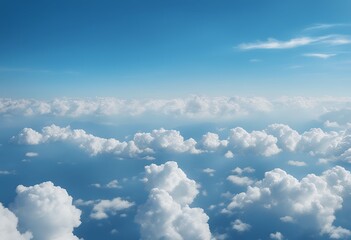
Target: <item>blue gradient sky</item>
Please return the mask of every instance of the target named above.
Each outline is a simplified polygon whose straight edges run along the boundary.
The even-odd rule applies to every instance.
[[[0,94],[4,97],[26,97],[47,98],[69,96],[161,97],[194,94],[217,95],[260,95],[264,96],[289,95],[347,95],[350,84],[348,80],[351,73],[351,16],[349,12],[351,8],[351,2],[346,0],[332,1],[319,0],[303,1],[254,1],[250,0],[230,1],[191,1],[187,0],[171,1],[80,1],[9,1],[0,1]],[[313,39],[324,37],[328,38],[303,45],[277,49],[242,49],[243,44],[253,44],[267,41],[270,37],[284,43],[301,37]],[[334,41],[343,39],[342,44]],[[325,54],[319,57],[312,54]]]

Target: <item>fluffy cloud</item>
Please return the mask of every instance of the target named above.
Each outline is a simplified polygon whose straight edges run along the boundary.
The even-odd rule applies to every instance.
[[[322,234],[328,234],[332,238],[344,238],[351,235],[350,231],[341,227],[337,227],[333,225],[335,218],[335,211],[342,209],[343,197],[351,191],[351,173],[340,166],[337,166],[324,172],[319,176],[310,174],[300,180],[300,181],[279,168],[265,173],[265,178],[248,187],[247,191],[235,195],[232,199],[231,203],[228,205],[227,210],[232,210],[245,207],[256,202],[266,207],[277,209],[284,216],[289,216],[294,219],[299,219],[300,224],[304,222],[304,218],[313,219],[313,221],[308,220],[309,224],[314,224],[315,227],[319,229]]]
[[[102,219],[108,218],[108,214],[110,214],[114,215],[119,211],[129,208],[135,204],[126,200],[124,200],[118,197],[111,200],[99,200],[94,206],[90,215],[91,218],[99,220]]]
[[[253,180],[247,177],[243,177],[234,175],[231,175],[227,177],[228,178],[226,179],[234,184],[241,186],[245,186],[250,185],[254,182]]]
[[[19,225],[21,229],[29,230],[33,234],[33,238],[37,240],[78,240],[78,238],[73,235],[73,229],[79,226],[81,222],[80,219],[81,211],[72,205],[72,197],[68,195],[65,189],[54,185],[50,182],[45,182],[38,185],[27,187],[20,185],[17,188],[17,195],[12,208],[19,221]]]
[[[250,230],[251,226],[251,225],[248,224],[243,222],[239,219],[237,219],[233,222],[232,223],[232,228],[237,231],[240,232],[242,232]]]
[[[154,164],[145,167],[145,171],[146,187],[150,192],[147,200],[145,204],[139,207],[136,218],[136,222],[140,224],[141,228],[141,235],[142,239],[197,239],[202,240],[207,239],[211,239],[211,235],[207,221],[210,220],[201,208],[193,208],[189,207],[198,193],[196,182],[187,178],[184,172],[178,166],[176,162],[168,162],[159,166]]]
[[[250,167],[246,167],[242,169],[243,168],[237,167],[231,171],[235,174],[236,174],[240,175],[244,173],[251,173],[255,172],[255,169],[254,169]]]
[[[17,217],[8,209],[6,208],[0,203],[0,235],[2,239],[11,240],[27,240],[32,239],[32,234],[29,232],[24,233],[26,234],[21,234],[17,229],[18,221]]]
[[[112,153],[121,156],[127,156],[131,157],[135,156],[151,154],[155,151],[151,148],[158,149],[163,149],[175,152],[188,152],[196,154],[201,152],[196,147],[196,141],[192,138],[184,140],[179,131],[162,129],[154,130],[150,133],[135,133],[133,141],[122,141],[112,138],[107,139],[95,136],[87,133],[81,129],[71,129],[69,126],[64,128],[54,125],[44,127],[40,133],[30,128],[24,128],[15,138],[20,144],[31,144],[31,145],[44,143],[48,142],[63,141],[69,142],[74,144],[85,150],[92,155],[95,155],[103,153]]]
[[[238,128],[231,129],[230,132],[228,147],[231,147],[236,150],[242,150],[249,149],[253,150],[259,154],[267,157],[278,153],[281,151],[276,144],[277,144],[277,138],[273,136],[268,134],[264,131],[254,131],[250,133],[240,127],[236,127]]]
[[[204,149],[211,150],[215,150],[221,146],[227,146],[228,142],[229,141],[224,140],[220,140],[218,134],[208,132],[207,134],[203,135],[201,143],[204,148]]]
[[[203,169],[203,172],[208,174],[210,176],[214,176],[214,174],[215,170],[210,168],[205,168],[207,169]]]
[[[270,236],[271,239],[276,240],[283,240],[284,238],[283,234],[280,232],[274,232],[276,233],[271,233]]]
[[[291,128],[287,125],[281,124],[271,124],[273,125],[269,125],[266,131],[267,133],[272,135],[276,137],[278,139],[278,143],[279,147],[290,151],[294,151],[295,150],[297,145],[301,139],[301,137],[299,133]]]

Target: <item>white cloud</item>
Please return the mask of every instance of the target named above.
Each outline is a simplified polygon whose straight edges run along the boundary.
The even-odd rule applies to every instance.
[[[12,172],[5,170],[0,170],[0,175],[10,175],[15,173],[13,172]]]
[[[243,222],[239,219],[237,219],[233,222],[232,223],[232,228],[237,231],[240,232],[242,232],[250,230],[251,226],[248,224]]]
[[[276,240],[283,240],[284,238],[283,234],[280,232],[274,232],[276,233],[271,233],[270,236],[271,239]]]
[[[241,186],[245,186],[250,185],[254,182],[253,180],[247,177],[242,177],[234,175],[231,175],[227,177],[227,180],[233,183],[234,184]]]
[[[136,218],[136,222],[140,224],[141,228],[141,239],[173,239],[177,240],[186,239],[195,239],[202,240],[211,239],[211,235],[207,221],[208,217],[201,208],[193,208],[189,207],[198,193],[196,182],[187,178],[184,172],[178,166],[176,162],[168,162],[159,166],[154,164],[145,167],[146,187],[150,190],[148,199],[146,203],[139,207]]]
[[[305,37],[293,38],[286,41],[280,41],[273,38],[270,38],[266,41],[260,41],[252,43],[243,43],[239,45],[238,46],[239,49],[244,50],[267,49],[288,49],[295,48],[303,46],[305,46],[317,43],[332,45],[336,45],[347,44],[351,42],[349,38],[350,37],[339,35],[324,35],[326,36],[314,37]]]
[[[39,154],[35,152],[28,152],[24,155],[27,157],[37,157]]]
[[[286,222],[286,223],[290,222],[294,222],[294,219],[290,216],[283,216],[285,217],[281,217],[280,219],[282,222]]]
[[[229,141],[224,140],[220,140],[218,134],[213,133],[209,132],[207,134],[203,135],[202,140],[202,142],[201,142],[204,148],[208,150],[215,150],[220,147],[223,146],[223,147],[227,146],[228,142]]]
[[[320,53],[305,53],[307,54],[303,54],[303,56],[308,57],[318,58],[323,59],[327,59],[331,57],[336,56],[336,54],[332,54]]]
[[[1,202],[0,205],[0,233],[1,239],[12,240],[27,240],[32,239],[32,234],[29,232],[22,234],[18,231],[17,227],[18,223],[18,218],[8,209],[4,207],[3,206]]]
[[[288,164],[292,166],[302,167],[308,165],[304,162],[302,161],[298,161],[290,160],[289,159]]]
[[[294,151],[295,150],[297,145],[301,139],[301,137],[299,133],[291,128],[287,125],[281,124],[270,124],[266,130],[267,133],[272,135],[276,137],[278,140],[278,145],[279,147],[290,151]]]
[[[210,168],[205,168],[207,169],[203,169],[203,172],[208,174],[210,176],[214,176],[214,174],[215,170]]]
[[[268,157],[277,154],[281,151],[276,144],[277,144],[277,138],[271,135],[269,135],[263,131],[253,131],[249,133],[241,127],[237,127],[230,130],[228,147],[231,147],[236,150],[243,150],[248,149],[252,150],[258,154]]]
[[[251,173],[255,172],[255,169],[254,169],[250,167],[246,167],[242,169],[243,168],[237,167],[231,171],[234,172],[232,173],[239,175],[243,174],[244,173]]]
[[[341,227],[337,227],[333,225],[335,218],[335,211],[342,209],[343,197],[349,193],[351,189],[351,173],[340,166],[337,166],[324,172],[319,176],[310,174],[300,180],[300,181],[279,168],[265,173],[265,178],[248,187],[247,191],[235,195],[226,209],[230,211],[237,208],[243,208],[256,202],[263,206],[277,210],[281,213],[296,219],[299,224],[312,224],[314,228],[318,228],[321,234],[328,234],[333,238],[344,238],[351,235],[350,231]]]
[[[79,226],[81,223],[80,219],[81,211],[72,205],[72,197],[68,195],[65,189],[54,185],[50,182],[45,182],[38,185],[27,187],[20,185],[16,189],[17,194],[15,201],[12,207],[13,211],[19,219],[19,224],[20,228],[30,231],[32,233],[35,240],[78,240],[78,238],[73,235],[73,229]]]
[[[135,203],[131,202],[122,199],[118,197],[111,200],[99,200],[94,206],[90,215],[91,218],[99,220],[108,218],[108,214],[115,215],[116,215],[118,211],[119,211],[132,207]]]
[[[13,139],[17,139],[18,143],[25,144],[40,144],[48,142],[63,141],[69,142],[76,145],[90,153],[91,155],[95,155],[103,153],[112,153],[123,157],[126,156],[132,157],[136,156],[152,154],[154,152],[152,148],[157,150],[162,149],[175,152],[189,152],[195,154],[200,153],[200,150],[196,149],[196,141],[192,138],[185,140],[178,130],[166,130],[162,128],[157,130],[154,130],[150,133],[135,133],[133,141],[124,142],[113,138],[108,139],[95,136],[87,133],[82,129],[72,129],[68,126],[64,128],[54,125],[44,127],[40,133],[30,128],[25,128]]]
[[[232,151],[228,150],[225,154],[224,157],[225,155],[225,158],[231,159],[229,158],[234,158],[234,155]]]
[[[113,180],[106,184],[106,187],[109,188],[120,188],[118,181],[119,180],[114,179],[116,180]]]

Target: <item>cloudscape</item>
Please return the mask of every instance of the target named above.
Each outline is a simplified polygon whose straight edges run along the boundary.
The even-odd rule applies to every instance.
[[[201,0],[129,0],[111,1],[56,0],[44,1],[3,0],[0,4],[0,240],[85,240],[142,239],[146,240],[317,239],[351,239],[351,14],[351,2],[346,0],[331,1],[323,0],[300,1],[256,0],[219,1]]]

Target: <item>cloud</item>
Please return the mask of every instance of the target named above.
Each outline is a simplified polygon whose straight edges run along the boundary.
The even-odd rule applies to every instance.
[[[227,177],[227,180],[233,183],[234,184],[241,186],[245,186],[250,185],[254,182],[253,180],[247,177],[242,177],[234,175],[231,175]]]
[[[295,150],[297,145],[301,139],[301,137],[299,133],[291,128],[287,125],[281,124],[270,124],[266,130],[267,133],[272,135],[275,136],[278,140],[278,146],[283,149],[290,151],[294,151]]]
[[[229,158],[234,158],[234,155],[232,151],[228,150],[225,154],[224,157],[225,155],[225,158],[231,159]]]
[[[337,227],[333,225],[336,211],[342,209],[343,198],[351,191],[351,173],[340,166],[337,166],[324,172],[319,176],[310,174],[300,180],[300,181],[279,168],[265,173],[265,177],[261,180],[248,187],[247,191],[235,195],[227,208],[228,212],[237,209],[242,209],[249,205],[256,203],[265,207],[273,209],[286,216],[290,216],[295,219],[300,224],[312,224],[314,228],[319,229],[321,234],[328,234],[332,238],[345,238],[351,235],[351,231],[341,227]]]
[[[20,228],[29,231],[33,234],[33,239],[38,240],[79,240],[73,233],[73,229],[79,226],[81,223],[80,219],[81,211],[72,205],[72,197],[68,195],[66,190],[58,186],[54,186],[52,182],[45,182],[40,184],[28,187],[21,185],[18,186],[16,191],[17,193],[14,204],[11,208],[19,220],[19,224]]]
[[[132,207],[134,204],[133,202],[129,202],[118,197],[111,200],[99,200],[94,206],[90,215],[91,218],[98,220],[109,218],[108,217],[109,214],[114,215],[119,211]]]
[[[250,230],[251,226],[248,224],[243,222],[239,219],[237,219],[233,222],[232,223],[232,228],[237,231],[240,232],[242,232]]]
[[[294,219],[290,216],[283,216],[285,217],[281,217],[280,220],[283,222],[287,222],[285,223],[291,222],[289,223],[294,222]]]
[[[228,142],[229,141],[224,140],[220,140],[218,134],[213,133],[209,132],[207,134],[203,135],[201,143],[204,148],[204,149],[209,150],[215,150],[220,147],[223,146],[223,147],[227,146]]]
[[[24,128],[16,137],[12,138],[16,140],[21,144],[26,144],[33,145],[58,141],[69,142],[76,145],[85,150],[93,156],[102,153],[112,153],[124,157],[128,156],[131,157],[147,155],[154,153],[153,148],[157,150],[163,149],[173,152],[189,152],[194,154],[201,153],[196,147],[196,141],[192,138],[185,140],[179,131],[160,129],[154,130],[150,133],[136,133],[132,141],[122,141],[112,138],[101,138],[87,133],[82,129],[72,129],[68,126],[63,128],[53,124],[42,129],[40,133],[30,128]]]
[[[242,150],[249,149],[254,151],[258,154],[268,157],[277,154],[281,151],[276,144],[277,142],[277,138],[271,135],[269,135],[263,131],[253,131],[249,133],[241,127],[238,127],[230,130],[228,147],[231,147],[235,150]]]
[[[283,240],[284,238],[283,234],[280,232],[274,232],[276,233],[271,233],[270,236],[271,239],[276,240]]]
[[[215,170],[210,168],[205,168],[207,169],[203,169],[203,172],[208,174],[210,176],[214,176],[214,174]]]
[[[318,53],[307,53],[302,55],[306,57],[311,57],[323,59],[327,59],[331,57],[336,56],[336,54],[332,54]]]
[[[294,48],[311,44],[317,42],[321,40],[321,38],[302,37],[300,38],[295,38],[285,41],[281,41],[271,38],[264,42],[247,43],[243,43],[238,46],[241,50],[265,49],[285,49]]]
[[[176,162],[166,162],[165,164],[159,165],[152,164],[145,167],[145,178],[146,187],[149,191],[149,195],[146,203],[138,208],[138,212],[136,218],[136,222],[140,224],[141,230],[141,239],[195,239],[202,240],[211,239],[211,233],[207,222],[209,218],[201,208],[192,208],[188,205],[191,204],[198,193],[196,182],[187,178],[186,174],[179,168]]]
[[[185,98],[163,99],[131,99],[131,100],[112,98],[94,98],[88,99],[60,98],[49,101],[30,99],[18,99],[0,98],[0,114],[8,116],[22,115],[27,116],[47,115],[61,117],[103,116],[139,116],[145,114],[150,114],[176,117],[197,118],[216,118],[217,116],[226,117],[241,116],[253,111],[258,112],[266,112],[270,110],[270,103],[266,99],[258,97],[244,98],[246,97],[213,97],[192,96]]]
[[[39,154],[35,152],[28,152],[24,155],[27,157],[37,157]]]
[[[307,165],[305,162],[301,161],[296,161],[290,160],[289,159],[288,164],[292,166],[302,167]]]
[[[29,231],[23,234],[20,233],[17,228],[18,224],[18,219],[10,210],[6,208],[0,202],[0,235],[2,239],[11,240],[27,240],[32,239],[32,235]]]
[[[231,171],[234,172],[232,173],[239,175],[243,174],[244,173],[251,173],[255,172],[255,169],[254,169],[250,167],[246,167],[242,169],[243,168],[237,167]]]
[[[273,38],[270,38],[266,41],[260,41],[252,43],[243,43],[238,45],[239,50],[244,50],[267,49],[288,49],[300,47],[309,45],[317,43],[333,45],[336,45],[347,44],[351,42],[349,38],[350,37],[339,35],[324,35],[326,36],[312,37],[302,37],[294,38],[284,41],[280,41]]]

